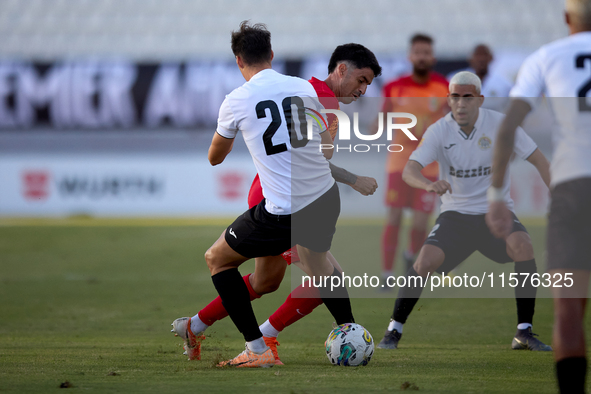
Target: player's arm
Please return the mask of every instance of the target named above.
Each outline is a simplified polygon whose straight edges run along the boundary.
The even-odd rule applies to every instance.
[[[364,196],[373,195],[376,190],[378,186],[377,182],[374,178],[362,176],[359,176],[350,172],[343,168],[337,166],[329,162],[329,164],[333,178],[338,182],[346,184],[350,186]]]
[[[536,168],[545,183],[549,188],[550,184],[550,163],[539,149],[536,149],[526,160],[531,163]]]
[[[440,122],[436,122],[427,128],[418,147],[412,153],[402,172],[402,178],[409,186],[427,191],[436,193],[441,196],[447,192],[452,193],[451,185],[446,180],[439,180],[434,182],[423,176],[421,170],[429,164],[436,161],[440,161],[441,157],[441,148],[442,144],[440,140],[438,131],[441,126]]]
[[[327,130],[320,134],[321,138],[321,150],[324,156],[329,161],[332,157],[334,152],[334,148],[333,141],[331,137],[330,132]]]
[[[545,81],[542,69],[546,62],[541,51],[536,51],[526,59],[520,69],[515,86],[510,90],[510,96],[516,97],[510,101],[506,116],[498,131],[493,154],[493,165],[492,184],[487,193],[487,198],[489,202],[489,211],[486,215],[486,222],[492,234],[499,238],[504,238],[509,235],[513,224],[512,215],[505,204],[502,189],[510,157],[514,151],[516,129],[520,125],[536,103],[536,98],[544,91]]]
[[[234,140],[233,138],[226,138],[215,132],[208,153],[208,159],[212,166],[218,165],[223,162],[226,157],[232,149]]]
[[[488,191],[487,196],[489,203],[489,211],[486,215],[486,222],[493,235],[502,239],[506,238],[510,233],[512,226],[512,216],[504,201],[503,186],[508,164],[513,153],[514,149],[515,135],[517,128],[523,121],[532,108],[529,103],[520,99],[513,99],[510,105],[506,116],[499,129],[493,155],[493,165],[492,184]]]
[[[208,158],[212,166],[222,163],[232,149],[235,138],[239,129],[230,105],[230,100],[227,96],[222,103],[219,112],[216,132],[214,134],[208,153]]]
[[[448,191],[452,193],[451,185],[446,180],[440,180],[433,182],[422,175],[421,171],[423,167],[420,163],[414,160],[409,160],[405,166],[402,174],[402,178],[409,186],[425,190],[429,192],[434,192],[441,196]]]

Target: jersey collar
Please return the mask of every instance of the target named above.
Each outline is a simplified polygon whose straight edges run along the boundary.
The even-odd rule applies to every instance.
[[[480,128],[482,123],[483,113],[481,108],[479,108],[478,118],[475,124],[472,132],[468,135],[462,130],[455,120],[451,111],[446,115],[446,120],[448,124],[452,129],[457,131],[460,136],[465,140],[472,140]]]
[[[273,69],[269,68],[270,69],[265,69],[260,71],[253,76],[250,80],[249,82],[261,78],[265,75],[269,74],[270,72],[275,73],[275,72]]]

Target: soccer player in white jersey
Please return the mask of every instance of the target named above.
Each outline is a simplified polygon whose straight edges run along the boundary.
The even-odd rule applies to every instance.
[[[325,82],[314,78],[309,79],[325,109],[339,109],[339,102],[347,103],[365,93],[366,86],[372,82],[373,78],[381,74],[381,68],[375,56],[370,50],[359,44],[351,43],[337,47],[331,56],[328,68],[329,75]],[[323,303],[317,288],[300,285],[292,291],[285,301],[260,327],[265,342],[271,349],[275,357],[275,365],[284,365],[279,357],[277,335],[285,328],[310,313]],[[185,353],[190,360],[199,360],[201,356],[201,342],[204,338],[204,331],[217,321],[228,316],[219,295],[192,317],[178,318],[172,331],[183,340]],[[268,256],[255,258],[255,271],[242,277],[249,290],[251,300],[259,299],[262,295],[275,291],[281,283],[287,264],[299,265],[300,260],[294,247],[279,256]],[[348,184],[363,195],[372,195],[378,186],[374,178],[358,176],[330,163],[331,171],[335,181]],[[254,180],[248,195],[248,203],[249,209],[257,205],[264,198],[258,174]],[[329,132],[334,140],[338,130],[338,121],[334,115],[328,115],[327,119]],[[341,268],[329,251],[326,257],[342,272]]]
[[[414,264],[407,272],[407,277],[426,277],[435,271],[448,273],[477,250],[496,263],[515,262],[515,272],[532,274],[537,271],[531,239],[525,228],[511,211],[512,227],[508,236],[503,239],[496,239],[486,226],[485,217],[488,207],[486,194],[491,182],[492,148],[498,127],[504,118],[503,114],[492,110],[481,108],[484,98],[481,94],[481,81],[475,74],[464,71],[455,75],[449,83],[448,103],[452,111],[428,128],[419,146],[410,157],[403,171],[403,180],[411,186],[439,194],[441,198],[441,213],[422,247]],[[518,321],[517,332],[512,343],[512,349],[527,349],[537,351],[550,351],[550,347],[534,337],[531,331],[535,306],[536,288],[527,282],[521,283],[515,288]],[[389,327],[377,348],[396,349],[402,334],[403,326],[422,292],[422,287],[409,278],[409,285],[400,288]],[[515,153],[535,166],[545,183],[549,184],[549,163],[531,139],[519,128]],[[420,170],[434,161],[439,163],[439,180],[434,182],[424,177]],[[507,184],[502,191],[503,199],[512,210],[513,205]]]
[[[269,367],[275,364],[274,356],[264,341],[250,303],[249,291],[237,269],[243,262],[254,257],[279,255],[297,243],[303,269],[310,277],[329,276],[339,273],[325,257],[330,247],[340,209],[340,197],[327,160],[320,151],[320,143],[331,143],[332,139],[326,129],[319,129],[322,122],[311,122],[313,129],[312,139],[308,137],[306,113],[314,112],[318,115],[321,108],[313,86],[303,79],[285,76],[272,70],[271,65],[273,55],[269,33],[263,24],[250,26],[246,21],[240,25],[240,30],[232,33],[232,48],[238,67],[247,82],[229,94],[221,105],[217,129],[211,144],[208,156],[212,166],[221,163],[232,148],[233,138],[241,131],[259,175],[265,200],[236,219],[204,255],[212,276],[212,280],[230,317],[246,341],[246,349],[233,359],[219,364],[240,367]],[[320,288],[320,296],[338,324],[354,322],[346,287],[336,289]],[[187,323],[178,318],[173,325]]]
[[[547,247],[548,271],[561,287],[553,287],[554,303],[554,322],[553,343],[558,383],[561,393],[584,393],[587,366],[584,327],[584,317],[591,265],[591,106],[587,98],[591,89],[591,0],[566,0],[566,22],[569,28],[569,36],[546,45],[528,57],[522,66],[515,85],[510,94],[512,100],[505,120],[499,130],[493,165],[495,169],[489,197],[490,204],[487,222],[493,232],[499,236],[505,236],[510,225],[508,210],[499,195],[514,142],[515,131],[543,94],[548,97],[559,126],[553,139],[555,146],[551,167],[551,202],[547,235]],[[567,274],[573,278],[573,283],[564,279]]]

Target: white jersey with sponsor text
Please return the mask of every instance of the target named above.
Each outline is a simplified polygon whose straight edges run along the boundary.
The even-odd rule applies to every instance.
[[[314,89],[308,81],[280,74],[271,69],[266,69],[257,73],[247,82],[227,95],[220,108],[217,129],[217,133],[226,138],[234,138],[241,131],[259,175],[266,203],[265,208],[272,214],[284,215],[294,213],[311,203],[331,188],[334,183],[328,163],[320,151],[320,133],[326,131],[325,122],[320,117],[321,106]],[[307,140],[307,117],[315,118],[313,122],[313,139]]]
[[[504,114],[492,110],[480,108],[478,117],[473,130],[468,136],[464,133],[454,119],[451,112],[439,120],[428,128],[419,146],[411,155],[409,159],[416,161],[424,167],[434,161],[439,163],[439,180],[445,180],[451,184],[452,194],[448,192],[441,197],[441,212],[448,211],[455,211],[466,214],[485,214],[488,210],[488,204],[486,194],[492,181],[491,174],[493,150],[498,128],[504,118]],[[515,137],[515,152],[521,159],[527,159],[538,147],[520,126]],[[513,202],[509,195],[510,183],[506,182],[504,188],[504,200],[509,208],[513,211]]]
[[[543,93],[548,97],[559,126],[553,137],[554,151],[551,167],[551,186],[570,180],[583,177],[591,177],[591,98],[583,99],[578,98],[591,96],[591,32],[581,32],[543,46],[527,58],[520,69],[516,83],[510,93],[511,97],[523,98],[534,107]]]

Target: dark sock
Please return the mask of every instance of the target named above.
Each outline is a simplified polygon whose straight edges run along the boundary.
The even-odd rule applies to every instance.
[[[319,287],[320,297],[334,318],[337,324],[354,323],[354,319],[352,313],[351,305],[347,289],[342,282],[340,287],[335,287],[331,290],[330,281],[327,281],[327,286]],[[332,275],[341,278],[341,273],[335,268]]]
[[[515,263],[515,269],[519,282],[515,290],[515,294],[517,309],[518,324],[523,323],[528,323],[532,324],[534,315],[537,289],[537,287],[533,286],[531,278],[533,274],[537,273],[537,269],[535,259]],[[528,273],[527,280],[525,275],[520,275],[520,273]]]
[[[247,342],[263,337],[262,336],[251,305],[249,291],[238,269],[234,268],[216,274],[212,276],[213,283],[220,296],[224,307],[237,328],[243,335]]]
[[[405,287],[401,287],[398,293],[398,297],[396,300],[392,317],[396,321],[404,324],[421,295],[423,289],[420,285],[422,281],[416,281],[407,279],[411,276],[420,276],[412,266],[406,273],[407,282]],[[414,286],[416,282],[416,286]]]
[[[585,357],[569,357],[556,362],[556,371],[560,393],[576,394],[585,393],[585,382],[587,366],[587,361]]]

